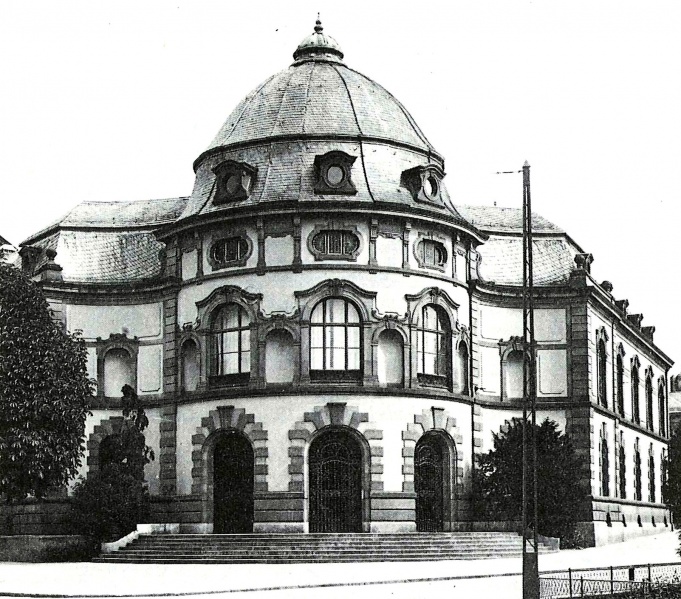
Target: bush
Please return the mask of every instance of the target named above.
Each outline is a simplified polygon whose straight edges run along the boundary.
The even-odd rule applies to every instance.
[[[81,479],[74,488],[73,515],[73,525],[80,534],[91,536],[100,541],[114,541],[135,530],[137,524],[149,518],[149,495],[146,485],[128,468],[119,464],[112,464],[102,471],[90,474],[87,479]]]

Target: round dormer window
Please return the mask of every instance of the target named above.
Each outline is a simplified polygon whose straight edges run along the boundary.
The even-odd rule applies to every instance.
[[[342,185],[345,179],[345,170],[341,167],[337,165],[330,165],[326,172],[326,177],[328,184],[332,187],[337,187]]]
[[[227,179],[225,183],[225,190],[229,196],[233,196],[239,189],[241,185],[241,176],[237,173],[232,173]]]
[[[436,178],[432,175],[425,178],[423,182],[423,190],[426,196],[430,198],[437,196],[438,192],[438,182]]]

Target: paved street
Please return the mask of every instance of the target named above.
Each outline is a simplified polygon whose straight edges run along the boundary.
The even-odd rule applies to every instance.
[[[520,558],[491,560],[391,563],[265,565],[172,565],[102,564],[84,563],[54,564],[0,563],[0,597],[17,597],[23,594],[36,595],[119,597],[127,595],[143,596],[252,597],[311,599],[323,598],[400,597],[520,597]],[[676,533],[668,532],[662,534],[599,548],[565,551],[540,557],[540,571],[587,567],[681,561],[676,553],[679,542]]]

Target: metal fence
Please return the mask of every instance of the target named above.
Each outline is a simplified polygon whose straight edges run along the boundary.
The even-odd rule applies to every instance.
[[[681,586],[681,562],[676,563],[646,564],[616,566],[605,568],[571,569],[564,571],[543,572],[540,576],[540,599],[557,599],[577,597],[587,597],[600,595],[641,597],[654,596],[656,587],[665,583],[670,583]]]

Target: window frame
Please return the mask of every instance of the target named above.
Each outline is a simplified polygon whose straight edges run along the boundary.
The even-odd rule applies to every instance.
[[[314,304],[310,313],[309,336],[309,372],[310,380],[314,382],[361,382],[363,374],[363,365],[364,342],[362,312],[355,303],[343,296],[331,295],[322,298]],[[342,331],[343,343],[343,356],[344,368],[340,369],[327,367],[329,357],[333,361],[335,347],[329,344],[328,333],[333,333],[337,330]],[[343,301],[343,322],[336,322],[328,319],[329,315],[328,306],[330,301]],[[357,329],[358,347],[349,346],[349,329]],[[322,368],[312,368],[314,360],[313,355],[316,350],[321,350],[321,360]],[[350,368],[350,350],[357,350],[357,368]],[[321,329],[321,346],[313,346],[314,331]],[[321,308],[322,312],[322,322],[314,322],[315,313]],[[351,307],[355,312],[357,321],[349,321],[349,311]],[[330,343],[335,343],[332,338]]]
[[[640,425],[641,421],[640,416],[640,371],[640,364],[637,357],[633,357],[631,365],[630,381],[631,387],[632,415],[631,417],[633,423]]]
[[[246,308],[239,303],[231,301],[219,305],[211,313],[209,334],[210,338],[209,349],[209,377],[211,382],[220,382],[234,384],[246,384],[250,380],[253,363],[253,347],[252,324],[251,316]],[[223,312],[233,306],[237,308],[237,327],[217,328],[216,322]],[[237,354],[237,372],[224,372],[224,355]],[[225,335],[236,332],[237,350],[225,352],[224,347]],[[243,349],[243,333],[248,334],[248,349]],[[243,368],[243,357],[248,354],[247,368]],[[219,346],[223,347],[223,351],[218,350]],[[243,322],[245,316],[246,322]]]
[[[452,331],[448,316],[442,307],[428,303],[419,308],[419,317],[416,324],[416,371],[418,382],[429,386],[449,388],[451,379],[452,345]],[[435,355],[433,365],[435,371],[443,368],[444,372],[426,373],[426,355]],[[432,311],[436,320],[436,327],[432,328],[425,325],[428,311]],[[434,339],[435,353],[425,351],[426,339]]]

